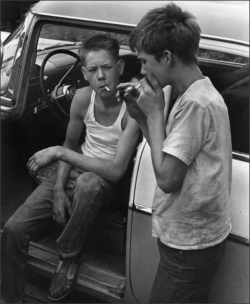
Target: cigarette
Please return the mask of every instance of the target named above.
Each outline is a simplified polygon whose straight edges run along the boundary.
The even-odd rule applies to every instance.
[[[110,92],[110,90],[108,86],[103,87],[109,92]]]
[[[124,91],[124,92],[128,93],[126,92],[131,92],[131,91],[139,89],[141,86],[141,84],[136,85],[138,86],[131,86],[127,87]]]

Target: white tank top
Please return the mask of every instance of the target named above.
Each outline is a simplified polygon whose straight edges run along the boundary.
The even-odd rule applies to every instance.
[[[94,113],[94,105],[96,93],[95,91],[92,91],[91,100],[86,114],[84,118],[84,122],[86,126],[86,134],[85,141],[81,147],[83,154],[90,157],[94,157],[104,159],[112,159],[115,154],[117,143],[123,131],[121,126],[121,122],[123,117],[126,110],[125,101],[122,105],[118,116],[114,124],[110,126],[104,126],[100,124],[95,120]]]

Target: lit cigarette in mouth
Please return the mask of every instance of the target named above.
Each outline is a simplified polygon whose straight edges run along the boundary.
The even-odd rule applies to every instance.
[[[110,92],[110,90],[108,86],[103,87],[107,90],[106,91]]]

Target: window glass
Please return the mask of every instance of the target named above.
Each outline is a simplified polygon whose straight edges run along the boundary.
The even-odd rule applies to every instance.
[[[90,29],[86,29],[74,27],[57,25],[51,24],[45,24],[42,28],[40,35],[38,46],[38,49],[48,48],[54,45],[62,45],[68,43],[79,42],[83,42],[92,36],[99,33],[109,34],[119,40],[120,45],[128,45],[128,35],[121,34],[117,33],[112,33],[104,31]]]
[[[3,50],[4,48],[4,54],[3,61],[1,69],[1,95],[5,94],[6,97],[11,98],[13,95],[13,82],[15,73],[18,67],[19,62],[23,44],[25,34],[23,30],[24,30],[24,23],[21,23],[18,28],[13,32],[4,45]]]
[[[216,88],[222,95],[227,106],[229,115],[232,140],[232,147],[234,151],[249,154],[249,58],[237,55],[229,54],[222,52],[206,50],[200,50],[200,54],[203,57],[199,57],[199,65],[204,75],[209,77]]]
[[[249,154],[249,58],[236,55],[228,54],[221,52],[216,52],[208,50],[203,50],[199,53],[203,56],[199,58],[199,67],[204,75],[210,78],[215,87],[222,95],[227,106],[229,114],[233,151]],[[170,111],[179,93],[174,89],[172,92],[170,107]]]
[[[226,73],[220,74],[219,73],[213,77],[211,79],[215,86],[220,92],[223,97],[228,109],[231,130],[232,142],[232,146],[234,151],[241,152],[249,154],[249,64],[247,64],[231,70],[231,71]]]
[[[249,59],[250,58],[248,58],[241,56],[218,51],[210,50],[208,50],[200,48],[198,57],[201,58],[211,59],[216,60],[228,62],[241,63],[248,63]]]

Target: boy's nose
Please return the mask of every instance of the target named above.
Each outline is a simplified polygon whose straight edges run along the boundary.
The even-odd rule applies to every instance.
[[[143,66],[144,65],[141,65],[141,69],[140,74],[144,76],[148,75],[147,74]]]
[[[105,75],[102,69],[98,69],[98,76],[97,74],[98,78],[98,81],[100,79],[104,79],[105,77]]]

